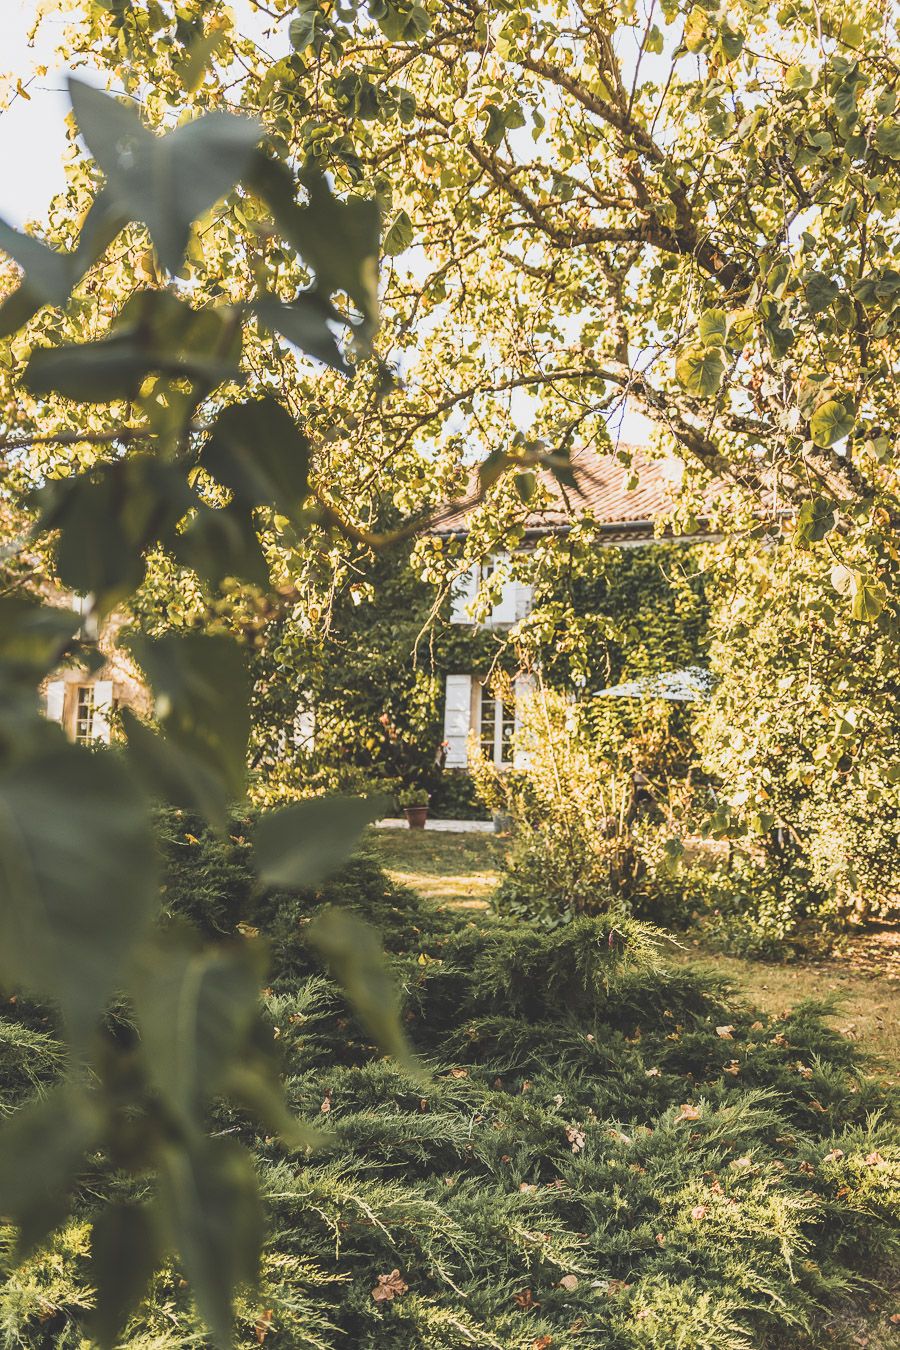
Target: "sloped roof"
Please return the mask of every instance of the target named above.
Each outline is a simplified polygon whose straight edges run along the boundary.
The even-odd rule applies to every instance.
[[[573,521],[588,516],[611,533],[624,538],[652,535],[655,520],[672,509],[680,480],[680,465],[677,461],[654,459],[639,447],[625,447],[632,462],[627,466],[617,455],[600,453],[588,447],[573,453],[571,462],[576,488],[562,487],[549,470],[539,471],[540,482],[551,500],[530,513],[524,521],[528,533],[554,533],[571,525]],[[469,517],[478,507],[470,502],[442,516],[432,532],[442,535],[459,535],[467,532]]]

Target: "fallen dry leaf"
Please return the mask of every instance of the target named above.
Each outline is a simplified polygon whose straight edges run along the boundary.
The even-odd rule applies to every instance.
[[[716,1026],[716,1032],[719,1037],[723,1039],[733,1039],[734,1026],[730,1024],[720,1026]]]
[[[398,1269],[394,1269],[390,1274],[382,1274],[378,1276],[376,1285],[371,1292],[372,1298],[376,1301],[391,1301],[396,1297],[403,1295],[407,1292],[408,1286],[402,1278]]]
[[[696,1222],[700,1222],[706,1218],[708,1214],[708,1207],[702,1204],[694,1207],[691,1211],[691,1219]]]
[[[683,1121],[696,1121],[700,1119],[701,1115],[701,1109],[691,1104],[686,1104],[681,1105],[679,1114],[675,1117],[675,1123],[680,1123]]]
[[[257,1319],[255,1326],[255,1333],[256,1339],[259,1344],[263,1344],[271,1328],[272,1321],[274,1313],[272,1309],[266,1309]]]
[[[566,1137],[571,1146],[572,1153],[578,1153],[584,1148],[586,1137],[584,1133],[574,1125],[571,1125],[566,1128]]]
[[[569,1291],[575,1290],[578,1286],[579,1282],[577,1277],[573,1274],[567,1274],[560,1279],[559,1283],[560,1287]]]
[[[553,1343],[552,1338],[549,1334],[545,1334],[534,1339],[531,1344],[531,1350],[549,1350]]]
[[[517,1293],[514,1297],[517,1305],[521,1310],[528,1310],[541,1306],[534,1299],[532,1291],[529,1287]]]

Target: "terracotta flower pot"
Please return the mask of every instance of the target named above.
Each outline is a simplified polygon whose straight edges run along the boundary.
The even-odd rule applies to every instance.
[[[424,829],[429,812],[428,805],[406,807],[403,809],[410,829]]]

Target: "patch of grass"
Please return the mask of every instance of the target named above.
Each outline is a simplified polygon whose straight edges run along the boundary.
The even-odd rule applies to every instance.
[[[367,844],[394,882],[411,888],[422,897],[439,905],[454,908],[484,908],[499,879],[499,869],[507,842],[492,834],[390,829],[372,830],[367,835]]]
[[[772,1015],[782,1015],[804,1001],[836,997],[840,1007],[828,1019],[834,1027],[859,1044],[865,1052],[880,1057],[893,1078],[900,1078],[900,983],[896,979],[857,972],[850,966],[834,961],[813,964],[795,963],[780,965],[747,960],[718,953],[707,953],[689,943],[687,949],[673,946],[667,953],[667,960],[691,966],[697,966],[724,975],[747,1000]]]

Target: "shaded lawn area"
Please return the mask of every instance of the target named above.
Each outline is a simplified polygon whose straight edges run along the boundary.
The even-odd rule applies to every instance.
[[[765,1012],[780,1015],[804,1001],[836,996],[841,1000],[839,1009],[830,1020],[835,1027],[884,1060],[891,1079],[900,1078],[900,981],[895,972],[878,974],[871,968],[860,970],[853,957],[812,963],[768,964],[703,950],[686,935],[678,934],[670,952],[673,963],[710,967],[726,975],[744,998]],[[392,878],[442,907],[485,910],[498,878],[506,841],[495,835],[399,830],[370,830],[367,841]]]
[[[426,830],[372,829],[367,833],[367,843],[393,880],[409,887],[424,898],[452,908],[485,908],[499,877],[499,870],[506,845],[504,840],[496,835],[479,833],[457,834]]]

